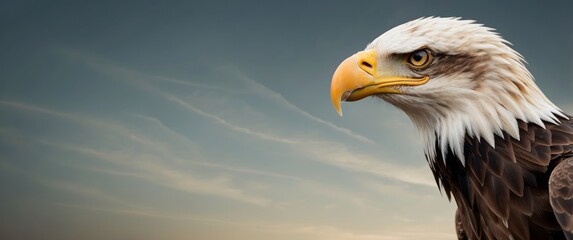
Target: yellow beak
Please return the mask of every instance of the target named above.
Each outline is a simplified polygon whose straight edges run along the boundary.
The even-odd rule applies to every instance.
[[[340,116],[342,116],[341,105],[341,101],[356,101],[371,95],[389,93],[401,93],[396,86],[415,86],[425,84],[430,78],[426,76],[419,78],[413,78],[393,76],[386,76],[378,75],[378,68],[376,51],[372,49],[356,53],[345,60],[338,66],[333,76],[331,84],[331,99],[335,109]]]

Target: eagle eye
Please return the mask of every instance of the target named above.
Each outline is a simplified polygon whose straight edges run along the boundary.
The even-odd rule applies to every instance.
[[[433,58],[432,54],[431,53],[428,49],[421,49],[413,52],[409,54],[407,59],[407,63],[413,67],[419,69],[427,67],[431,62]]]

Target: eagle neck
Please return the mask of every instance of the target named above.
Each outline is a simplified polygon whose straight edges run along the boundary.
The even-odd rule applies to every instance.
[[[559,108],[546,98],[536,86],[526,96],[519,98],[501,97],[493,92],[485,94],[477,91],[468,92],[462,97],[444,100],[435,104],[420,104],[418,109],[404,109],[418,128],[424,140],[425,146],[425,153],[430,160],[435,159],[438,152],[443,156],[450,152],[457,157],[461,163],[465,165],[464,143],[467,137],[474,138],[479,142],[483,142],[495,148],[495,137],[509,137],[519,141],[521,137],[517,122],[531,123],[544,128],[546,123],[559,124],[560,118],[568,119]],[[429,161],[432,166],[434,161]]]

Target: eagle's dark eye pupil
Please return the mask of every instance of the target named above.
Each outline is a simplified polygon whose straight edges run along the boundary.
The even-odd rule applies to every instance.
[[[416,68],[422,68],[428,65],[430,62],[432,58],[431,53],[426,49],[421,49],[423,50],[418,50],[413,52],[408,56],[408,60],[407,60],[410,65]]]

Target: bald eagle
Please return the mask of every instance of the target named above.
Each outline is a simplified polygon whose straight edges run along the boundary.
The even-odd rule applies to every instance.
[[[535,84],[532,76],[524,65],[523,57],[492,29],[470,20],[431,17],[414,20],[390,29],[370,43],[366,48],[343,61],[335,71],[331,84],[331,96],[335,108],[341,116],[341,101],[356,101],[371,95],[380,98],[404,111],[417,127],[423,138],[425,155],[440,190],[451,200],[452,196],[458,207],[455,220],[458,239],[573,239],[573,118],[554,105]]]

